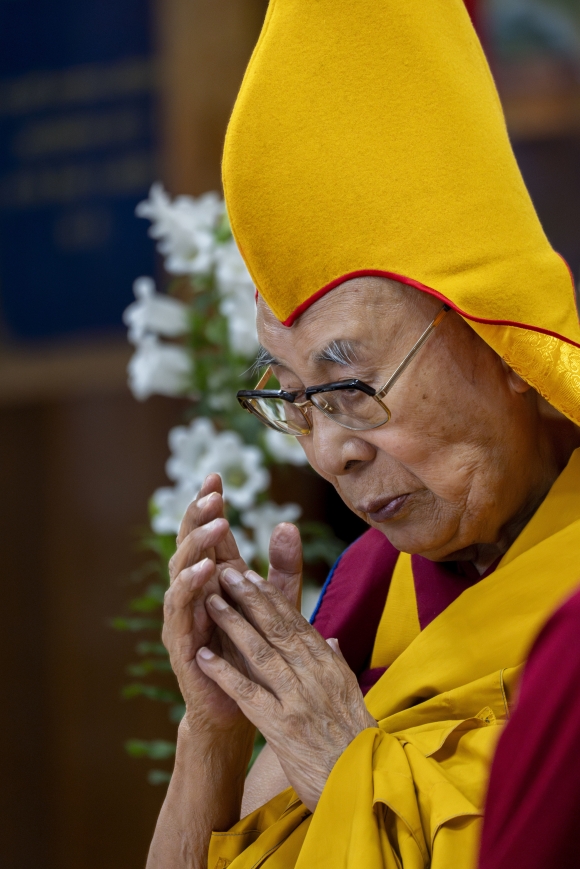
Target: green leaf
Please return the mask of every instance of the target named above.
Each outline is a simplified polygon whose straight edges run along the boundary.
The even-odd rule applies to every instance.
[[[323,523],[315,522],[304,522],[298,524],[303,542],[303,556],[306,563],[324,562],[331,567],[344,550],[346,544],[335,537],[331,529]]]
[[[219,223],[215,233],[215,238],[218,243],[223,243],[229,241],[232,237],[232,233],[227,212],[225,212]]]
[[[182,704],[177,704],[171,707],[169,713],[169,717],[172,722],[179,724],[184,716],[186,712],[186,708],[185,704],[181,703]]]
[[[155,760],[164,760],[175,756],[176,746],[175,742],[171,742],[164,740],[153,740],[149,741],[134,739],[130,739],[125,744],[125,748],[129,755],[135,758],[142,758],[144,757]]]
[[[148,532],[143,536],[142,545],[143,549],[152,552],[157,555],[161,562],[165,566],[176,551],[176,541],[173,535],[165,535]],[[153,502],[149,501],[149,513],[151,517],[157,512]]]
[[[154,672],[168,672],[172,670],[169,659],[158,659],[147,659],[137,664],[128,665],[127,670],[128,674],[135,677],[145,677]]]
[[[163,606],[164,596],[166,588],[159,584],[152,584],[147,589],[145,594],[137,598],[133,599],[130,603],[131,610],[135,612],[152,612],[159,609]]]
[[[253,750],[251,758],[249,763],[247,773],[251,769],[257,757],[266,743],[265,739],[262,734],[258,731],[256,731]]]
[[[154,769],[149,771],[147,775],[148,784],[155,785],[168,784],[171,780],[172,774],[168,772],[163,770]]]
[[[140,696],[153,700],[166,703],[179,703],[182,698],[177,692],[142,683],[132,683],[122,688],[122,696],[126,699],[131,699]]]
[[[130,631],[134,632],[149,629],[161,630],[162,624],[161,620],[149,618],[128,617],[115,617],[110,623],[115,630],[124,631]]]
[[[205,336],[209,342],[220,347],[227,345],[228,337],[228,326],[226,318],[221,315],[218,315],[209,320],[205,325]],[[226,373],[223,369],[218,372],[222,375]]]
[[[162,642],[151,642],[145,641],[139,643],[136,647],[137,653],[141,655],[156,655],[165,657],[168,656],[168,652]]]

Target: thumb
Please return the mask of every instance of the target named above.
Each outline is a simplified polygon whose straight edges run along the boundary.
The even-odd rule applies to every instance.
[[[289,523],[281,523],[275,527],[270,539],[269,556],[270,565],[267,579],[274,584],[286,597],[294,605],[299,606],[300,602],[302,573],[302,547],[300,534],[296,526]]]

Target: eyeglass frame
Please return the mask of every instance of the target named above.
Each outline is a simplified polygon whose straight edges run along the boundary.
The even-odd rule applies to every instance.
[[[287,401],[300,410],[309,430],[303,433],[283,432],[298,437],[306,436],[312,433],[313,423],[308,416],[308,410],[313,407],[342,427],[354,431],[369,431],[384,425],[391,420],[391,411],[382,401],[450,309],[450,305],[444,304],[440,310],[384,385],[378,390],[358,378],[330,382],[293,391],[285,390],[266,390],[262,388],[273,375],[271,366],[268,367],[253,390],[239,390],[236,395],[238,401],[245,410],[255,416],[265,425],[279,432],[284,431],[249,405],[249,399],[270,398]],[[386,414],[386,419],[363,429],[352,428],[339,421],[312,402],[310,396],[325,392],[334,392],[343,389],[356,389],[370,396],[382,407]],[[302,402],[296,402],[296,398],[301,394],[305,394],[306,400]]]

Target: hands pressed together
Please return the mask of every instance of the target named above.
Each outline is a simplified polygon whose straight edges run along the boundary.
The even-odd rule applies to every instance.
[[[366,708],[355,676],[344,660],[335,640],[325,641],[297,610],[301,578],[301,545],[298,530],[290,524],[279,524],[271,538],[268,582],[249,569],[240,556],[224,512],[220,477],[209,475],[197,499],[189,506],[177,540],[178,548],[170,563],[171,585],[166,595],[163,637],[186,704],[185,726],[201,745],[238,744],[244,772],[255,726],[260,730],[277,757],[289,781],[306,806],[313,811],[336,760],[360,731],[377,724]]]

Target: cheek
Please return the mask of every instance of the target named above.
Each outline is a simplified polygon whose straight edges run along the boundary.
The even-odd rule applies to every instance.
[[[443,417],[436,418],[431,414],[414,413],[408,415],[405,421],[389,423],[382,433],[377,432],[374,442],[379,453],[403,468],[435,496],[449,502],[463,501],[469,485],[481,464],[482,454],[487,451],[464,420],[450,420]]]
[[[337,483],[337,479],[335,475],[332,475],[324,471],[316,461],[316,453],[313,436],[309,435],[300,439],[300,443],[302,447],[310,465],[317,474],[325,479],[336,487]]]

